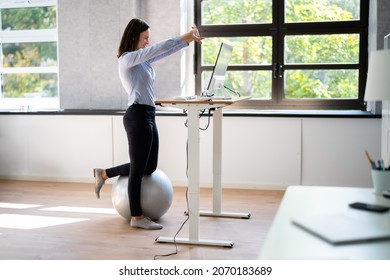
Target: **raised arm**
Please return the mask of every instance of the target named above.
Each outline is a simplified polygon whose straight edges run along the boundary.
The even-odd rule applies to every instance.
[[[184,34],[179,37],[168,39],[152,45],[145,48],[140,49],[136,51],[126,53],[119,59],[123,59],[125,63],[124,64],[129,68],[141,63],[148,61],[151,63],[169,55],[187,46],[193,41],[200,42],[203,38],[200,37],[196,27],[193,27],[190,31]]]

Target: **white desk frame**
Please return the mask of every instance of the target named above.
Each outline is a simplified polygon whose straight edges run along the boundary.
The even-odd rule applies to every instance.
[[[245,97],[243,98],[237,98],[226,100],[213,100],[209,101],[201,100],[172,100],[156,101],[156,105],[179,108],[187,110],[188,122],[188,179],[189,189],[188,193],[189,199],[189,238],[158,237],[155,241],[165,243],[174,243],[217,246],[228,247],[233,247],[234,242],[229,240],[225,241],[202,239],[199,238],[199,219],[200,215],[207,216],[222,217],[247,218],[251,217],[249,213],[227,213],[221,211],[222,205],[221,163],[222,157],[222,113],[223,107],[227,106],[239,101],[250,98]],[[199,115],[199,111],[206,109],[215,109],[213,116],[213,211],[209,212],[205,211],[200,211],[199,206],[199,194],[200,190],[199,169]]]

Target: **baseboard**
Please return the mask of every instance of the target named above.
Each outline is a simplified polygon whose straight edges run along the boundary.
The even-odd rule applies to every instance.
[[[30,176],[0,175],[0,180],[6,180],[29,181],[55,182],[74,183],[87,183],[94,184],[94,177],[65,177],[43,176]],[[225,189],[234,189],[257,190],[281,190],[283,191],[287,189],[287,186],[273,185],[250,185],[224,184],[221,186]],[[187,188],[187,183],[180,181],[181,182],[176,182],[172,181],[173,186],[180,188]],[[112,184],[116,182],[116,178],[111,178],[106,181],[107,184]],[[208,184],[201,184],[201,188],[212,188],[212,185]]]

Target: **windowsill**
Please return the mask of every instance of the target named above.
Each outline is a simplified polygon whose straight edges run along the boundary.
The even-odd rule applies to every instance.
[[[251,110],[245,109],[247,110],[225,110],[223,115],[230,116],[249,116],[272,117],[298,117],[321,118],[381,118],[381,115],[377,115],[370,112],[358,110],[282,110]]]
[[[356,110],[270,110],[230,109],[224,109],[224,116],[229,117],[292,117],[323,118],[381,118],[381,114],[372,114],[371,112]],[[12,111],[6,110],[0,110],[0,115],[119,115],[123,115],[126,111],[120,109],[116,110],[90,109],[62,109],[60,110],[39,110],[28,112],[21,112],[16,110]],[[184,114],[182,110],[171,108],[173,109],[168,109],[158,110],[156,114],[159,116],[183,116]]]

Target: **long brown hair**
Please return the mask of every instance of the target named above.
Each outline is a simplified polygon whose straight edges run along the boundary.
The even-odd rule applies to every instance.
[[[149,29],[149,25],[144,21],[140,19],[136,18],[135,18],[130,21],[125,29],[123,34],[121,40],[118,50],[117,57],[119,58],[124,52],[128,52],[135,51],[139,42],[140,34],[141,33]]]

